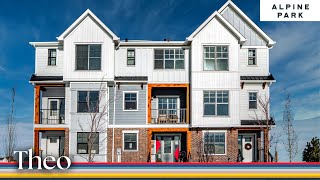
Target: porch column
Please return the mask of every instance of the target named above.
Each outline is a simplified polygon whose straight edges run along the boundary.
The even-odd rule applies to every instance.
[[[190,162],[191,159],[188,158],[192,158],[191,155],[191,140],[192,136],[191,138],[192,131],[189,131],[188,129],[187,134],[187,160]]]
[[[65,129],[65,134],[64,149],[64,156],[67,156],[68,158],[69,154],[69,129]]]
[[[34,155],[39,156],[39,130],[34,130]]]
[[[266,128],[263,129],[264,135],[264,162],[269,162],[269,136],[268,129]]]
[[[152,86],[150,85],[148,85],[148,97],[147,95],[148,101],[148,124],[152,123],[151,122],[151,105],[152,91]]]
[[[186,104],[187,109],[186,112],[187,113],[186,116],[186,123],[189,124],[190,124],[190,117],[189,119],[190,111],[189,113],[190,107],[190,90],[189,89],[190,85],[187,86]]]
[[[35,92],[34,99],[35,97],[34,106],[34,122],[35,124],[39,124],[40,122],[40,86],[38,85],[35,86],[35,90],[34,94]]]
[[[152,130],[148,129],[148,136],[147,141],[148,145],[147,143],[148,151],[148,156],[147,161],[150,162],[151,162],[151,148],[152,134]]]

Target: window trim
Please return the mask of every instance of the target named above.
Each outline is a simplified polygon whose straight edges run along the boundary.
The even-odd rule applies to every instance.
[[[203,90],[202,92],[202,96],[203,100],[202,98],[203,110],[203,117],[230,117],[230,91],[228,90]],[[205,111],[204,104],[205,106],[204,99],[204,92],[207,91],[215,91],[215,99],[216,99],[215,103],[211,103],[215,105],[215,115],[205,115]],[[217,111],[217,105],[220,104],[227,104],[225,103],[217,103],[217,92],[220,91],[227,91],[228,93],[228,115],[216,115],[218,114]]]
[[[123,106],[123,111],[139,111],[139,91],[123,91],[123,97],[122,95],[123,99],[122,97],[123,101],[122,99],[123,104],[122,102]],[[136,93],[136,103],[137,103],[136,107],[138,108],[134,109],[125,109],[125,94],[128,93]]]
[[[204,137],[205,133],[224,133],[225,137],[224,140],[225,138],[225,150],[224,152],[226,153],[222,154],[204,154],[207,155],[219,155],[217,156],[223,155],[227,155],[227,131],[225,130],[204,130],[206,131],[202,131],[202,139],[203,143],[202,144],[202,149],[204,153]]]
[[[221,72],[230,71],[230,44],[203,44],[202,47],[202,70],[206,72],[214,71]],[[228,65],[227,70],[205,70],[204,65],[205,67],[205,62],[204,64],[205,58],[204,54],[205,52],[205,47],[214,47],[216,48],[218,46],[226,46],[228,49],[228,58],[227,56],[228,61]],[[216,63],[217,60],[216,57],[215,59],[214,57]],[[216,51],[215,52],[216,54]]]
[[[48,49],[48,59],[47,66],[57,66],[57,48],[52,48]],[[56,56],[55,57],[51,57],[51,51],[54,50],[55,50],[56,54]],[[55,64],[51,64],[51,58],[55,58]]]
[[[86,143],[78,143],[78,134],[81,133],[89,134],[90,132],[77,132],[77,137],[76,135],[77,140],[76,143],[77,141],[77,146],[76,153],[79,154],[89,154],[88,151],[88,142]],[[87,153],[78,153],[78,149],[79,145],[78,147],[79,144],[87,144]],[[100,144],[99,146],[100,142],[100,132],[92,132],[93,133],[97,133],[98,135],[98,145],[97,143],[98,147],[98,153],[94,153],[96,154],[100,154]]]
[[[75,71],[102,71],[103,63],[102,65],[103,61],[103,43],[75,43],[75,69],[74,67]],[[88,46],[88,69],[84,69],[80,70],[77,69],[77,46],[79,45],[84,45]],[[100,54],[101,52],[100,57],[100,69],[98,70],[90,70],[89,68],[90,60],[89,62],[90,54],[90,48],[89,46],[92,45],[100,45],[101,49]]]
[[[248,109],[251,110],[257,110],[258,108],[258,91],[248,91]],[[256,108],[250,108],[250,101],[254,101],[252,100],[250,100],[250,93],[256,93]]]
[[[176,70],[180,71],[182,70],[186,70],[186,58],[185,49],[181,48],[183,47],[179,48],[174,47],[172,48],[154,48],[153,51],[153,70],[157,71],[160,70]],[[170,69],[166,68],[165,67],[165,50],[174,50],[174,64],[174,68]],[[155,51],[157,50],[163,50],[163,68],[156,68],[155,65]],[[184,54],[183,63],[183,68],[177,69],[175,67],[176,67],[176,63],[175,52],[177,50],[183,50],[183,56]],[[180,60],[179,58],[178,61]]]
[[[249,56],[247,56],[248,60],[247,58],[248,62],[247,65],[250,66],[257,66],[257,48],[248,48],[247,54],[248,53],[247,55]],[[254,55],[255,60],[255,64],[249,64],[249,59],[250,58],[249,53],[250,50],[255,50],[255,57]]]
[[[136,53],[135,48],[127,48],[127,66],[135,66],[136,64]],[[128,64],[128,59],[129,61],[128,57],[129,59],[128,54],[129,51],[133,51],[134,53],[133,59],[134,63],[132,64]]]
[[[122,151],[127,152],[138,152],[139,150],[139,130],[123,130],[122,133]],[[125,148],[124,134],[125,134],[127,133],[135,133],[137,136],[136,135],[137,139],[136,138],[137,145],[137,149],[135,150],[125,150],[124,146]]]
[[[76,91],[77,93],[77,103],[76,101],[77,105],[77,112],[78,114],[82,113],[86,114],[91,113],[100,113],[100,92],[97,90],[78,90]],[[78,105],[79,99],[79,92],[87,92],[87,94],[88,96],[88,93],[93,92],[98,92],[98,105],[99,107],[98,112],[89,112],[91,111],[85,112],[79,112],[79,103]],[[90,94],[89,96],[89,102],[90,100]]]

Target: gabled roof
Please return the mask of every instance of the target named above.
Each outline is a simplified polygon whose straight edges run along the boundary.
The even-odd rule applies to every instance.
[[[276,42],[274,41],[258,27],[255,23],[240,10],[231,0],[229,0],[217,11],[220,13],[221,13],[229,6],[233,8],[237,14],[250,24],[254,30],[267,41],[269,47],[272,47]]]
[[[215,11],[214,13],[201,24],[188,38],[187,36],[187,41],[192,41],[195,36],[210,22],[213,18],[218,18],[239,40],[240,44],[242,44],[246,41],[245,37],[238,32],[226,19],[219,14],[219,12]]]
[[[56,38],[60,41],[63,41],[65,37],[66,37],[82,22],[85,18],[89,16],[93,18],[101,27],[104,30],[109,34],[111,35],[114,41],[118,41],[121,39],[115,35],[98,17],[96,17],[88,8],[73,24],[69,27],[58,37]]]

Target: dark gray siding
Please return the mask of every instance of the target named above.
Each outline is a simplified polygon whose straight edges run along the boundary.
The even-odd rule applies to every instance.
[[[117,85],[116,89],[115,114],[115,125],[139,125],[146,124],[146,102],[147,104],[146,97],[147,99],[146,91],[147,87],[144,83],[143,88],[142,90],[141,88],[141,84],[131,84],[129,85],[121,84],[119,90]],[[138,91],[138,111],[123,111],[123,92],[126,91]],[[109,123],[113,125],[114,104],[113,105],[114,91],[114,87],[109,87],[109,96],[110,100],[109,113]]]

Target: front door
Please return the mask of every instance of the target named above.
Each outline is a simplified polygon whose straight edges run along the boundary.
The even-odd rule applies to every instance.
[[[59,149],[60,151],[59,144],[59,136],[47,136],[47,143],[46,156],[52,156],[56,158],[60,157],[59,156]]]
[[[253,162],[254,160],[254,135],[243,135],[242,138],[242,150],[243,162]]]
[[[160,135],[155,135],[155,139],[153,142],[152,151],[151,149],[152,157],[152,162],[175,162],[179,161],[179,156],[181,148],[181,135],[179,134],[174,135],[158,134]]]
[[[173,151],[174,144],[173,143],[172,137],[163,137],[163,140],[161,142],[161,152],[162,162],[173,162],[174,158]]]

